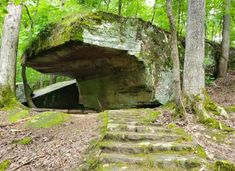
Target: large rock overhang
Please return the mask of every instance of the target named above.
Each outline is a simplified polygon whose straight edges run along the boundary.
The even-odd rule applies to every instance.
[[[168,40],[166,32],[151,25],[139,19],[127,18],[123,18],[113,14],[98,12],[99,13],[90,14],[83,16],[76,16],[65,18],[59,23],[49,25],[45,30],[40,33],[31,46],[25,53],[27,57],[26,61],[26,65],[44,73],[69,76],[77,79],[80,91],[80,98],[84,105],[91,108],[103,108],[107,109],[118,108],[124,108],[157,105],[168,102],[172,97],[172,81],[170,68],[171,64],[169,56]]]
[[[43,73],[68,76],[77,79],[79,85],[81,100],[85,106],[92,108],[102,108],[106,109],[119,108],[124,108],[164,104],[171,100],[173,96],[172,87],[173,82],[171,69],[172,63],[170,58],[169,33],[140,19],[134,18],[125,18],[112,14],[101,12],[81,16],[76,15],[65,18],[60,22],[48,25],[46,29],[41,32],[33,42],[29,49],[26,50],[25,56],[27,56],[26,65],[35,69]],[[218,45],[207,41],[206,46],[207,47],[206,53],[214,62],[217,54]],[[179,41],[179,47],[182,58],[184,51],[183,41]]]

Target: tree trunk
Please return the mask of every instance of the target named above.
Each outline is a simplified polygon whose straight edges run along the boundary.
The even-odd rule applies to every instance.
[[[155,0],[155,2],[153,8],[153,12],[151,22],[153,25],[155,16],[156,10],[157,0]]]
[[[55,84],[57,79],[57,76],[53,75],[51,75],[50,78],[50,84]]]
[[[22,74],[21,72],[22,76],[24,89],[25,97],[27,101],[28,105],[30,108],[34,108],[36,107],[33,102],[32,97],[31,98],[32,91],[27,81],[26,70],[25,61],[26,63],[26,56],[23,57],[22,66],[21,64],[22,68]]]
[[[218,73],[218,77],[225,77],[227,73],[227,67],[229,58],[230,40],[230,20],[231,22],[230,14],[230,10],[231,0],[226,0],[225,7],[225,13],[223,17],[223,22],[222,45],[222,56],[220,57],[219,64]]]
[[[0,99],[1,103],[5,104],[10,100],[15,97],[15,92],[16,72],[16,61],[18,45],[19,33],[20,29],[20,25],[22,13],[22,6],[20,5],[17,6],[12,3],[8,3],[8,13],[5,18],[4,21],[1,50],[0,57]]]
[[[118,9],[118,15],[121,16],[122,12],[122,0],[119,0]]]
[[[178,44],[177,35],[176,24],[172,8],[172,0],[166,0],[167,9],[167,13],[169,20],[171,32],[171,56],[173,63],[173,71],[174,85],[175,101],[176,105],[180,108],[183,108],[182,99],[181,85],[180,76],[180,65],[179,61]]]
[[[204,24],[205,10],[205,1],[203,0],[188,0],[188,12],[187,25],[186,42],[185,57],[184,64],[183,87],[184,92],[186,96],[191,97],[192,97],[201,93],[201,92],[205,87],[205,73],[203,65],[204,61],[205,45],[205,28]]]

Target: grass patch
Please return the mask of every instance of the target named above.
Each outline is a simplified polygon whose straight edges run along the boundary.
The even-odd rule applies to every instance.
[[[214,167],[215,171],[234,171],[235,170],[235,166],[232,162],[224,160],[219,160],[221,161],[216,161],[215,164],[215,169]]]
[[[235,105],[233,106],[229,106],[225,107],[225,110],[229,113],[234,113],[235,111]]]
[[[50,128],[54,126],[60,125],[62,124],[69,119],[69,116],[67,114],[59,112],[44,112],[42,113],[37,115],[31,118],[30,120],[26,122],[26,126],[28,127],[37,128]]]
[[[152,111],[152,112],[148,114],[148,116],[142,119],[141,123],[147,125],[152,123],[155,122],[158,117],[161,113],[162,112],[156,111]]]
[[[11,163],[10,160],[4,160],[4,161],[0,163],[0,171],[4,171],[8,169]]]
[[[13,123],[25,118],[29,116],[29,111],[27,110],[23,110],[19,112],[14,111],[10,112],[8,116],[8,120]]]
[[[11,143],[15,144],[26,145],[28,145],[32,143],[32,138],[30,137],[24,137],[24,138],[17,140],[15,140]]]
[[[200,158],[205,158],[206,160],[207,156],[207,155],[203,147],[199,145],[197,147],[197,152],[198,156],[202,157]]]

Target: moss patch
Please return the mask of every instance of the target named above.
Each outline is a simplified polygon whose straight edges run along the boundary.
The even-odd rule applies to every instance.
[[[146,117],[140,122],[146,125],[148,125],[156,121],[156,120],[161,113],[162,112],[157,111],[153,111],[149,113],[147,117]]]
[[[0,171],[4,171],[7,170],[11,163],[10,160],[4,160],[4,161],[0,163]]]
[[[233,106],[229,106],[225,107],[225,110],[229,113],[234,113],[235,111],[235,105]]]
[[[215,164],[215,171],[234,171],[235,169],[235,165],[232,163],[228,161],[222,160],[220,161],[216,161]]]
[[[32,138],[30,137],[24,137],[24,138],[17,140],[15,140],[11,143],[15,144],[26,145],[28,145],[32,143]]]
[[[207,158],[207,155],[203,147],[199,145],[197,147],[197,152],[198,156],[200,156],[202,158]]]
[[[25,118],[29,116],[29,111],[27,110],[23,110],[19,112],[14,111],[10,112],[8,116],[8,120],[13,123]]]
[[[54,112],[45,112],[40,114],[39,114],[33,117],[28,121],[27,120],[26,125],[27,127],[40,128],[50,128],[54,126],[62,124],[67,120],[69,119],[69,115],[65,114],[66,113]]]

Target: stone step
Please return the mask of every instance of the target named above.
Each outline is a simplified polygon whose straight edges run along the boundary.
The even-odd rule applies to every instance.
[[[121,118],[115,119],[109,118],[109,122],[111,123],[116,122],[121,122],[125,123],[128,122],[141,122],[141,119],[137,118]]]
[[[145,133],[127,132],[107,132],[105,136],[105,139],[108,140],[126,141],[147,141],[149,140],[162,141],[160,142],[164,141],[169,142],[171,141],[184,140],[184,137],[176,134],[170,133],[172,134],[166,133],[168,134],[160,133],[156,134],[150,133]]]
[[[116,120],[109,120],[108,123],[111,124],[119,124],[134,125],[143,125],[141,126],[145,125],[139,121],[130,121]],[[148,124],[148,126],[162,126],[162,124],[156,123],[151,123],[153,124]]]
[[[165,132],[168,133],[174,132],[174,130],[165,128],[164,127],[154,126],[147,126],[135,125],[119,124],[113,124],[115,123],[111,124],[112,123],[108,124],[108,130],[111,131],[125,131],[132,132],[153,133]]]
[[[191,144],[184,143],[178,144],[180,143],[164,142],[157,142],[159,143],[149,141],[135,142],[126,142],[128,143],[123,142],[105,141],[107,142],[103,142],[100,147],[102,150],[102,152],[108,153],[112,152],[119,153],[128,153],[132,154],[145,153],[149,153],[165,151],[182,152],[182,151],[189,152],[193,151],[195,149],[193,145]]]
[[[143,165],[150,166],[154,168],[158,167],[163,169],[170,168],[176,168],[191,169],[200,167],[202,160],[195,156],[191,154],[187,155],[173,154],[168,153],[166,154],[162,153],[154,154],[155,153],[150,154],[146,154],[134,155],[127,154],[107,153],[102,153],[101,156],[101,161],[103,164],[116,163],[135,164],[139,164],[143,166]]]
[[[190,169],[175,167],[172,168],[165,166],[165,168],[162,168],[154,166],[154,167],[150,165],[143,165],[133,164],[117,163],[114,163],[110,164],[101,164],[97,170],[98,171],[190,171],[199,171],[201,167]]]

